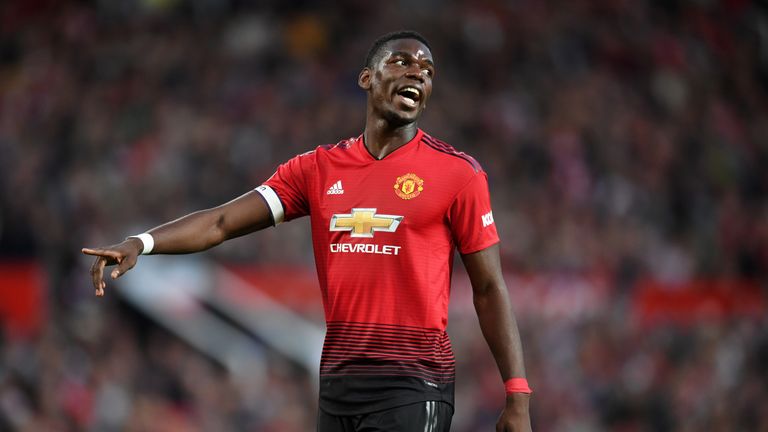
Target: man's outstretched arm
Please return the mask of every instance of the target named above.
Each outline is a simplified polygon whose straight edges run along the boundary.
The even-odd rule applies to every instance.
[[[461,255],[469,276],[473,290],[473,299],[482,332],[489,346],[504,381],[525,378],[525,372],[522,348],[517,325],[511,307],[507,289],[502,276],[498,244],[477,252]],[[496,431],[501,432],[530,432],[529,402],[530,393],[513,391],[507,393],[506,404],[497,424]]]
[[[261,195],[255,191],[251,191],[225,204],[214,208],[198,211],[159,226],[148,231],[154,241],[153,254],[181,254],[202,251],[217,245],[226,240],[250,233],[272,225],[272,217],[268,206]],[[106,284],[103,279],[104,266],[118,264],[110,276],[115,279],[131,269],[135,264],[144,247],[143,243],[139,238],[131,237],[122,242],[111,246],[99,248],[83,248],[81,252],[97,257],[91,269],[92,280],[97,296],[103,296]]]

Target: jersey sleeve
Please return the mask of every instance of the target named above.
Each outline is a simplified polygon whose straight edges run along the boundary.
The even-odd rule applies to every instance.
[[[266,201],[272,214],[273,224],[277,225],[284,221],[288,221],[309,214],[309,185],[308,172],[313,164],[315,152],[310,152],[295,157],[278,167],[277,171],[263,184],[255,189]]]
[[[460,253],[465,254],[479,251],[497,243],[499,239],[492,212],[488,187],[487,175],[482,171],[478,171],[464,188],[457,194],[448,211],[448,218],[454,240]]]

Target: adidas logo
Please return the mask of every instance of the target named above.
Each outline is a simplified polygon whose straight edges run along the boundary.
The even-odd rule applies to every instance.
[[[344,194],[344,190],[342,185],[341,180],[339,180],[330,187],[327,191],[327,195],[339,195]]]

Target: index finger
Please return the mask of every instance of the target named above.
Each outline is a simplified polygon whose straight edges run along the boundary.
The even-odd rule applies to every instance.
[[[105,257],[109,257],[118,260],[123,256],[121,254],[115,251],[107,249],[95,248],[97,249],[87,248],[81,248],[81,252],[88,255],[98,256]]]

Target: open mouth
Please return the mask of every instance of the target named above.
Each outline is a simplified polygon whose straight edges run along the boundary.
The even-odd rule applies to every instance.
[[[416,88],[412,86],[406,86],[397,91],[397,94],[405,105],[409,107],[413,108],[417,107],[421,97],[421,92]]]

